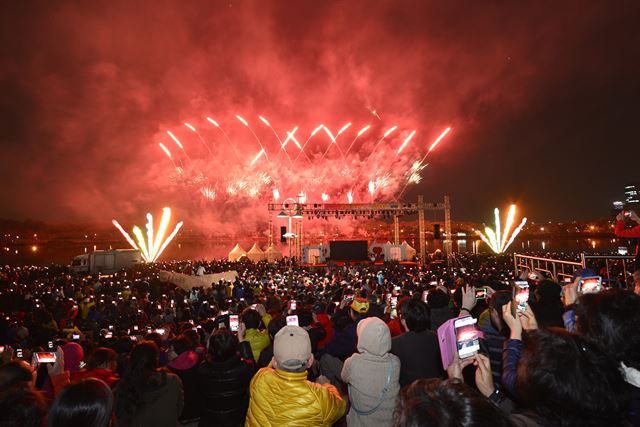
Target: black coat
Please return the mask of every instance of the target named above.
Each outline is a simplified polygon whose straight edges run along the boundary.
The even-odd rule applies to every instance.
[[[410,331],[403,334],[392,339],[392,346],[391,353],[395,354],[401,361],[401,369],[399,381],[402,387],[418,379],[427,378],[440,378],[445,374],[442,366],[439,346],[437,335],[429,329],[421,332],[414,332]]]
[[[252,361],[244,360],[237,356],[225,362],[211,362],[205,361],[198,366],[198,382],[201,395],[200,427],[211,426],[243,426],[249,402],[249,388],[250,382],[255,372],[255,365]]]

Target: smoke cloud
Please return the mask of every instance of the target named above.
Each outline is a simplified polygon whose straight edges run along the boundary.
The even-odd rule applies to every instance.
[[[497,204],[520,200],[533,214],[562,216],[551,208],[565,198],[537,192],[558,178],[521,169],[535,155],[539,164],[543,144],[562,143],[549,162],[552,168],[562,167],[580,145],[548,110],[553,101],[570,128],[599,113],[583,105],[614,94],[621,105],[640,92],[632,69],[615,68],[635,53],[627,36],[634,19],[622,6],[579,2],[515,4],[406,1],[233,1],[199,2],[161,1],[116,2],[12,2],[3,14],[0,32],[3,41],[0,79],[2,124],[0,170],[2,207],[0,217],[30,218],[61,221],[142,222],[143,214],[169,205],[188,226],[210,230],[240,226],[244,232],[259,227],[252,218],[266,219],[266,204],[277,187],[283,199],[304,190],[310,202],[319,202],[321,193],[330,193],[331,201],[346,202],[346,193],[354,188],[356,201],[391,200],[406,183],[405,173],[447,126],[453,130],[430,156],[419,184],[410,184],[404,196],[410,199],[423,192],[432,200],[451,193],[455,217],[476,219]],[[354,156],[343,159],[334,147],[321,162],[330,138],[319,133],[308,145],[310,161],[302,156],[292,168],[272,131],[258,119],[259,114],[267,118],[281,139],[297,125],[296,137],[301,144],[321,122],[335,134],[347,122],[354,123],[336,142],[344,150],[362,127],[371,123],[371,131],[354,145]],[[614,137],[628,136],[627,112],[584,133],[591,153],[605,130],[618,129]],[[252,169],[248,164],[261,150],[256,138],[234,116],[244,117],[263,144],[268,155],[280,159],[278,168],[260,157]],[[395,124],[399,129],[365,165],[360,164],[384,132]],[[374,197],[368,192],[370,180],[383,179],[388,169],[394,171]],[[597,39],[605,31],[611,41],[626,40],[616,53]],[[396,161],[393,155],[414,128],[417,134]],[[234,144],[229,144],[220,130],[205,119],[216,119]],[[239,197],[229,193],[229,184],[241,181]],[[167,134],[169,129],[184,145],[184,153]],[[171,151],[175,166],[158,145],[160,141]],[[295,157],[300,151],[289,141],[286,152]],[[559,184],[559,193],[570,190],[575,181]],[[605,187],[594,178],[590,187],[601,192]],[[589,209],[590,203],[577,201],[575,210]],[[195,127],[204,141],[184,125],[185,121]],[[627,92],[617,91],[618,85],[626,84]],[[598,154],[584,154],[596,162]]]

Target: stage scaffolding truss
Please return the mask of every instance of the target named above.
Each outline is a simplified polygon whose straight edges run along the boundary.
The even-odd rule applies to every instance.
[[[443,202],[425,203],[423,196],[418,196],[418,203],[391,202],[342,204],[330,203],[302,203],[294,202],[289,199],[282,203],[268,203],[268,210],[275,213],[292,212],[298,217],[294,222],[295,246],[295,252],[293,256],[300,258],[302,254],[302,227],[303,217],[321,219],[353,217],[354,219],[393,218],[394,222],[394,244],[400,244],[400,238],[399,217],[418,214],[419,230],[419,252],[421,261],[426,259],[425,211],[444,211],[444,237],[443,246],[448,260],[452,252],[451,209],[449,196],[445,196]],[[269,229],[270,245],[272,240],[271,219]]]

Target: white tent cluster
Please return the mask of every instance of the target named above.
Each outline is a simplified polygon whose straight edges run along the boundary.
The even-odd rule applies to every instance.
[[[239,261],[243,256],[254,262],[265,261],[272,262],[283,259],[283,255],[273,243],[263,251],[256,242],[247,253],[239,243],[229,252],[228,259],[230,261]]]

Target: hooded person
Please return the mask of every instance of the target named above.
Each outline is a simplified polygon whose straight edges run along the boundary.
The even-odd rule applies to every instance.
[[[390,353],[392,343],[389,328],[381,319],[371,317],[360,321],[357,327],[358,342],[357,347],[358,353],[353,355],[345,361],[341,375],[343,381],[348,384],[351,407],[347,417],[347,426],[391,426],[393,422],[393,414],[400,388],[399,381],[401,363],[398,357]]]

